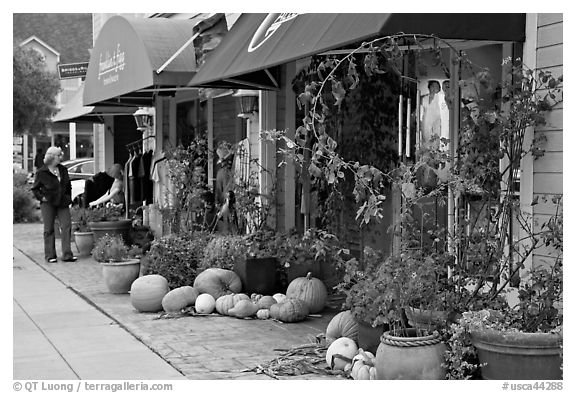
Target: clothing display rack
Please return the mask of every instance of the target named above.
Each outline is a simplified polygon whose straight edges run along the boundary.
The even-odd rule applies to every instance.
[[[126,148],[130,149],[131,147],[140,145],[142,144],[144,140],[156,137],[153,135],[149,135],[151,136],[148,136],[130,143],[126,144]]]

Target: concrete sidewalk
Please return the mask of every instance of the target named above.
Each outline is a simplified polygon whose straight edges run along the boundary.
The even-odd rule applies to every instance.
[[[203,317],[161,318],[159,313],[140,313],[133,308],[128,294],[109,294],[102,278],[101,266],[90,257],[80,257],[77,262],[48,264],[43,260],[42,241],[42,224],[13,224],[13,245],[31,260],[38,269],[50,275],[65,288],[69,288],[123,329],[189,379],[272,379],[266,375],[243,371],[278,357],[277,348],[288,348],[312,342],[318,334],[323,333],[332,317],[340,310],[340,304],[328,304],[321,318],[310,318],[300,323],[284,324],[269,320],[245,320],[215,315]],[[340,379],[340,377],[312,374],[281,378],[279,379]],[[17,283],[15,277],[15,287],[21,286],[30,287],[24,282]],[[60,256],[60,240],[56,241],[56,248]],[[148,378],[155,378],[154,373]]]
[[[13,348],[14,379],[130,379],[143,380],[186,379],[182,374],[123,329],[119,325],[92,306],[14,247],[13,269],[14,290],[13,295]]]

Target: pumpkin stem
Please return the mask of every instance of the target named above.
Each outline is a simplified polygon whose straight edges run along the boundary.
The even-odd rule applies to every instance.
[[[309,281],[312,277],[311,272],[308,272],[306,277]]]

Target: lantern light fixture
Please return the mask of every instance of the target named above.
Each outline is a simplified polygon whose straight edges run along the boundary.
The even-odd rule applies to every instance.
[[[151,108],[147,107],[139,107],[137,111],[132,114],[136,122],[137,130],[142,131],[142,132],[149,129],[153,128],[153,116]]]
[[[237,117],[248,118],[255,113],[258,112],[258,102],[259,92],[255,90],[250,90],[238,89],[237,92],[233,94],[234,97],[238,97],[240,101],[241,110]]]

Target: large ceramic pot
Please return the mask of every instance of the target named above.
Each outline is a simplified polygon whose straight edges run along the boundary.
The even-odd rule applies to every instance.
[[[388,325],[378,325],[374,327],[372,325],[358,319],[356,319],[358,326],[358,347],[363,349],[374,354],[377,350],[380,343],[381,337],[384,332],[388,327]]]
[[[103,272],[104,280],[109,291],[114,294],[129,293],[132,283],[138,278],[140,271],[140,260],[136,259],[131,259],[121,262],[101,263]]]
[[[557,380],[562,379],[561,362],[562,351],[561,347],[562,339],[562,333],[538,333],[504,332],[487,329],[472,332],[472,343],[477,348],[480,364],[487,364],[481,368],[482,379],[499,380]]]
[[[271,295],[275,293],[276,285],[276,274],[278,262],[277,262],[276,258],[247,258],[235,262],[233,270],[240,278],[242,284],[242,288],[244,292],[249,294],[254,293],[266,295]]]
[[[78,252],[79,256],[88,256],[90,255],[94,245],[94,237],[92,232],[74,232],[74,241],[76,245]]]
[[[109,221],[91,222],[88,224],[90,228],[94,235],[94,241],[97,242],[102,237],[106,234],[113,235],[120,235],[123,239],[126,244],[131,244],[130,240],[129,233],[131,227],[132,221],[128,219],[123,219],[115,221]]]
[[[376,359],[375,363],[378,379],[393,380],[440,380],[445,379],[446,372],[442,364],[444,360],[443,354],[447,348],[436,331],[433,335],[421,336],[417,335],[418,330],[412,328],[403,330],[404,337],[390,334],[392,332],[386,332],[382,335],[381,342],[376,353]]]

